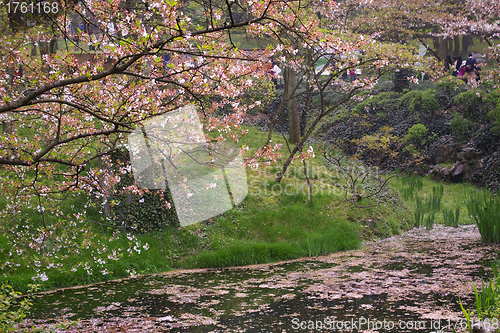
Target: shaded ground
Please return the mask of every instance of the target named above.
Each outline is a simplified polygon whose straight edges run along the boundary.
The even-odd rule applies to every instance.
[[[279,263],[238,268],[178,271],[56,291],[39,295],[34,303],[33,312],[27,324],[44,327],[67,318],[81,321],[67,331],[74,332],[308,332],[314,331],[367,332],[452,332],[455,326],[459,331],[465,324],[458,302],[459,296],[469,309],[473,307],[473,283],[490,277],[489,260],[497,252],[498,246],[482,244],[475,225],[455,228],[437,226],[434,230],[414,229],[401,236],[365,244],[362,250],[338,253],[327,256]]]

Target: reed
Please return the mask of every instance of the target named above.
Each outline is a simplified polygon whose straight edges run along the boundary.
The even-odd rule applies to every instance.
[[[469,213],[474,219],[477,225],[483,241],[489,243],[500,243],[500,200],[489,192],[483,191],[482,193],[472,192],[469,198],[466,202],[466,205]]]

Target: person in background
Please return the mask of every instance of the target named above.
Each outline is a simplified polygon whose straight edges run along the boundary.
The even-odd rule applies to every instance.
[[[352,82],[356,80],[356,76],[355,69],[350,69],[348,70],[349,74],[349,82]]]
[[[462,61],[460,68],[457,74],[457,77],[461,79],[466,83],[468,83],[468,78],[465,77],[467,67],[466,64],[466,60]]]
[[[276,88],[278,85],[278,76],[281,72],[281,70],[278,66],[276,62],[273,61],[272,64],[271,71],[272,77],[272,81]]]
[[[462,66],[462,58],[459,54],[456,58],[455,67],[456,72],[457,70],[457,76],[459,71]]]
[[[458,56],[453,56],[452,61],[452,74],[453,76],[457,76],[458,70],[456,69],[457,57]]]
[[[444,67],[447,72],[450,72],[450,69],[453,64],[452,59],[450,55],[447,55],[445,60],[444,63]]]
[[[477,62],[472,53],[469,53],[468,58],[465,65],[466,69],[466,72],[469,80],[473,80],[477,81],[478,79],[478,71]]]

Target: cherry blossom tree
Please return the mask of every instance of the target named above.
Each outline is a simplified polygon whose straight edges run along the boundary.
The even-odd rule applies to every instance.
[[[44,267],[60,268],[66,257],[90,248],[95,254],[95,263],[78,263],[72,270],[84,269],[89,274],[96,270],[106,275],[106,260],[115,260],[147,248],[147,244],[141,244],[129,233],[130,249],[114,250],[108,246],[119,236],[119,231],[108,237],[96,237],[89,225],[91,219],[87,213],[90,203],[101,202],[115,190],[120,179],[131,173],[129,164],[111,157],[126,148],[127,135],[150,119],[194,103],[200,112],[209,141],[238,140],[244,133],[240,126],[242,116],[254,105],[244,103],[241,96],[258,81],[268,78],[271,57],[297,74],[297,82],[306,82],[320,101],[312,112],[311,122],[285,161],[279,181],[294,158],[306,159],[315,153],[304,145],[323,119],[361,91],[372,87],[383,73],[398,68],[410,68],[416,61],[415,50],[404,45],[379,39],[378,31],[369,34],[353,29],[356,17],[350,14],[367,1],[344,1],[255,0],[201,2],[200,6],[174,0],[130,1],[88,0],[71,2],[52,2],[49,13],[36,14],[36,7],[31,14],[14,16],[4,0],[0,7],[1,31],[0,120],[4,134],[0,138],[0,191],[2,195],[0,216],[10,249],[6,267],[13,267],[17,257],[32,260],[37,278],[46,279]],[[250,37],[271,39],[263,49],[241,50],[234,44],[235,33],[243,31]],[[254,166],[275,161],[279,154],[279,146],[268,142],[248,163]],[[67,212],[61,204],[66,198],[92,198]],[[351,69],[362,70],[363,75],[353,82],[342,81],[342,74]],[[121,191],[142,195],[148,191],[131,184]],[[59,50],[41,52],[41,46],[56,40]],[[329,104],[325,98],[332,92],[338,97]],[[327,64],[318,70],[317,63],[322,58]],[[117,226],[109,220],[109,226]]]
[[[248,27],[277,24],[288,17],[279,13],[287,1],[241,2],[226,1],[213,6],[196,8],[198,15],[206,15],[206,21],[193,20],[189,15],[188,3],[173,1],[134,2],[104,1],[82,1],[77,2],[52,2],[49,13],[12,16],[13,7],[8,7],[4,1],[0,7],[1,34],[0,118],[3,134],[0,138],[1,214],[3,233],[8,237],[6,252],[9,258],[2,268],[15,268],[15,263],[21,259],[31,262],[36,273],[35,279],[47,279],[45,268],[61,269],[64,259],[87,249],[95,254],[95,263],[76,263],[72,270],[85,270],[89,275],[97,269],[106,275],[105,263],[146,249],[148,244],[141,244],[128,232],[130,249],[111,249],[111,245],[120,233],[98,237],[92,231],[87,211],[90,205],[110,195],[117,183],[131,171],[128,163],[119,163],[111,156],[124,149],[128,135],[147,120],[194,103],[201,113],[205,127],[209,141],[237,140],[243,133],[240,127],[241,117],[251,105],[246,105],[238,99],[257,80],[268,75],[267,61],[273,52],[271,48],[248,51],[239,50],[232,41],[232,32]],[[84,198],[83,203],[77,207],[72,204],[70,211],[61,204],[66,198]],[[45,42],[57,40],[59,45],[57,52],[40,52]],[[121,190],[141,195],[147,191],[132,185]],[[223,108],[231,110],[227,116],[220,115]],[[107,221],[106,226],[116,226],[118,221]],[[34,54],[33,45],[38,45],[39,50]]]

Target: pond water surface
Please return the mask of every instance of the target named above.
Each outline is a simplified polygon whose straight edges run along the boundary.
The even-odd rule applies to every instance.
[[[375,242],[365,243],[361,250],[338,253],[327,256],[263,265],[221,269],[186,270],[137,277],[88,286],[54,291],[37,295],[27,324],[42,328],[68,319],[80,321],[69,328],[68,332],[312,332],[452,332],[455,326],[458,332],[466,324],[458,302],[459,297],[470,310],[474,306],[472,283],[492,277],[488,262],[496,253],[498,247],[483,244],[475,227],[446,228],[438,226],[435,230],[414,229],[403,235]]]

